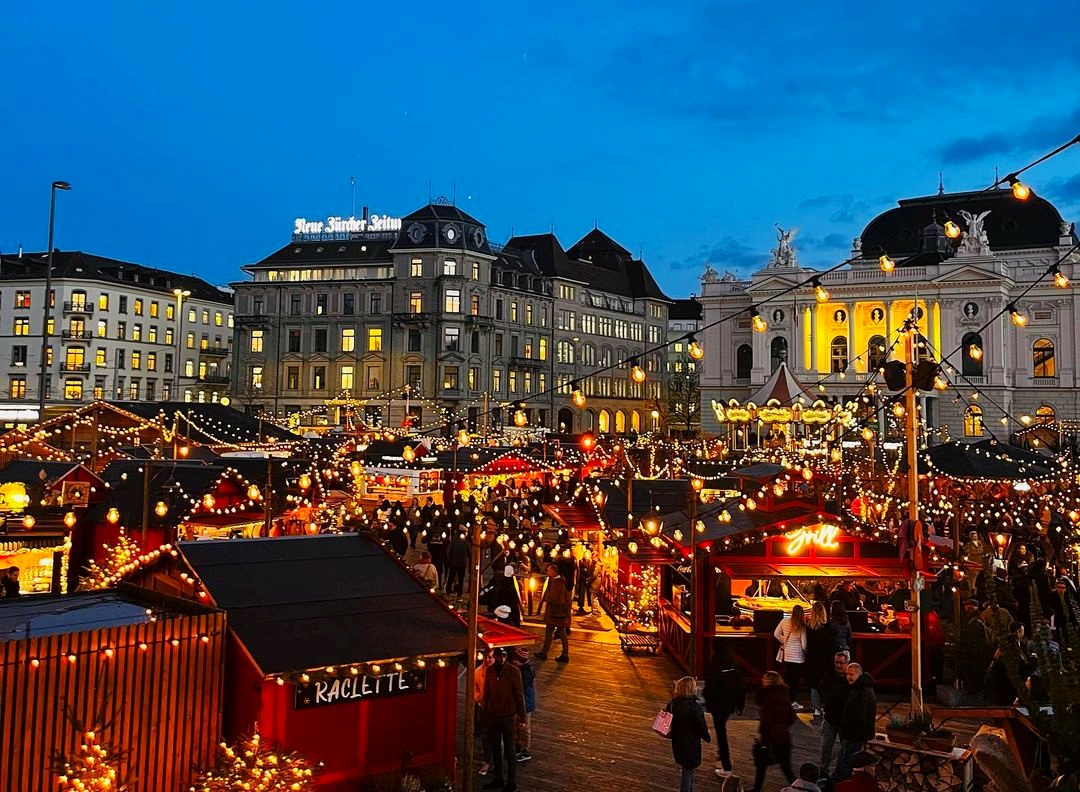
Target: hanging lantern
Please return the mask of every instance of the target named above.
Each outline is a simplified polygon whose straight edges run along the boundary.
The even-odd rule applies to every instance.
[[[216,502],[214,497],[211,493],[207,493],[202,497],[202,502],[203,506],[207,509],[213,509]]]
[[[28,514],[23,517],[22,524],[26,529],[32,529],[36,522],[35,518],[31,515]]]
[[[110,507],[107,513],[106,518],[109,523],[115,524],[119,521],[120,517],[119,510],[115,507]]]
[[[66,527],[70,529],[75,525],[76,521],[76,517],[74,513],[69,511],[65,514],[64,519],[64,523]]]
[[[573,390],[572,395],[572,403],[579,408],[583,408],[586,403],[586,398],[581,388]]]
[[[299,477],[298,482],[299,488],[302,490],[307,490],[311,485],[311,478],[309,474],[305,473]]]
[[[155,507],[155,514],[159,517],[163,517],[167,514],[168,510],[168,505],[163,501],[158,501]]]
[[[416,457],[416,453],[411,445],[407,445],[403,448],[402,455],[403,460],[410,463],[414,461]]]
[[[523,411],[519,410],[514,412],[514,422],[516,426],[521,427],[525,426],[528,422],[527,414]]]

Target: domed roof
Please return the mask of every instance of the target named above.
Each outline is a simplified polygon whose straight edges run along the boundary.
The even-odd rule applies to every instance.
[[[1050,202],[1034,194],[1024,202],[1014,198],[1009,188],[986,192],[952,193],[900,200],[898,206],[879,215],[868,224],[861,235],[862,249],[866,255],[875,257],[883,250],[893,257],[914,255],[922,250],[921,237],[929,224],[951,219],[964,228],[964,223],[958,212],[965,210],[974,214],[990,211],[984,223],[991,250],[1048,247],[1057,246],[1061,233],[1062,216]]]

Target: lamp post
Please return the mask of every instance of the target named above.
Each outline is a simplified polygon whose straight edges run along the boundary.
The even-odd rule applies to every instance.
[[[56,190],[71,191],[71,184],[64,181],[53,181],[51,185],[47,257],[47,262],[45,278],[45,290],[43,304],[43,317],[39,391],[39,420],[43,420],[46,400],[46,387],[48,372],[47,358],[49,334],[49,326],[51,318],[51,305],[55,203]]]
[[[920,591],[923,586],[922,576],[923,564],[923,535],[922,526],[918,519],[918,466],[916,394],[913,378],[916,360],[917,327],[914,316],[905,329],[904,338],[905,353],[906,443],[908,466],[908,517],[913,553],[913,569],[911,579],[911,642],[912,670],[911,704],[913,712],[920,715],[924,712],[922,682]]]
[[[189,290],[178,288],[173,288],[173,294],[176,298],[177,324],[177,330],[176,347],[177,351],[176,370],[175,380],[176,384],[176,391],[174,400],[180,400],[180,382],[183,363],[182,359],[183,317],[183,300],[192,294]]]
[[[703,673],[704,657],[702,651],[705,637],[703,633],[703,613],[706,595],[702,589],[704,575],[699,556],[697,537],[697,519],[699,494],[704,482],[701,478],[690,477],[689,520],[688,533],[690,538],[691,558],[691,623],[690,668],[692,674],[699,676]]]

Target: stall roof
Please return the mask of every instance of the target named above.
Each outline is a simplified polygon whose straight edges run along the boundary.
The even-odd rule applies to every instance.
[[[228,611],[228,623],[260,670],[266,675],[338,665],[400,659],[424,655],[462,654],[466,646],[467,626],[430,593],[403,566],[371,539],[355,534],[181,542],[180,553],[205,586],[216,606]]]
[[[736,477],[758,481],[768,481],[783,473],[786,469],[781,465],[766,463],[759,463],[746,467],[737,469],[732,471],[731,475]]]
[[[490,648],[500,647],[527,646],[533,644],[537,639],[534,634],[480,614],[478,618],[478,630],[482,637],[482,643]]]
[[[51,486],[65,478],[80,468],[89,476],[100,481],[99,477],[87,468],[78,463],[71,462],[40,461],[25,459],[14,459],[0,471],[0,483],[18,482],[28,484],[42,481]]]
[[[728,504],[719,503],[701,507],[697,514],[697,519],[704,523],[705,531],[700,533],[690,530],[688,513],[681,511],[663,515],[666,529],[682,528],[685,538],[692,536],[697,544],[707,544],[751,531],[757,531],[781,525],[788,525],[795,527],[809,518],[816,518],[820,511],[800,504],[793,504],[774,511],[754,510],[741,510]],[[727,524],[720,521],[719,516],[726,507],[732,520]],[[690,546],[688,541],[674,543],[682,549],[688,551]]]
[[[716,564],[734,579],[758,579],[774,577],[795,578],[891,579],[904,576],[904,567],[898,563],[890,564],[879,561],[823,565],[810,563],[802,564],[778,564],[755,559],[729,558],[721,557]]]
[[[520,450],[496,447],[465,447],[457,451],[457,469],[460,474],[481,474],[488,473],[509,475],[550,469],[551,465],[546,465],[539,460]],[[438,465],[441,469],[449,471],[454,470],[454,452],[450,450],[437,452]]]
[[[1015,447],[991,441],[970,444],[957,441],[952,441],[933,446],[920,454],[920,465],[933,471],[952,478],[973,478],[1021,481],[1046,477],[1053,473],[1054,461]]]

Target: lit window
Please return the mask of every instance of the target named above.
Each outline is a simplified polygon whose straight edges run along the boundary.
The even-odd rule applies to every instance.
[[[982,411],[980,407],[976,405],[971,405],[965,410],[964,419],[964,430],[965,436],[972,437],[980,437],[983,433],[983,426]]]
[[[23,376],[15,376],[10,378],[9,390],[10,398],[15,399],[22,399],[26,397],[26,378]]]
[[[141,369],[141,352],[133,350],[131,353],[131,360],[130,367],[133,369]]]
[[[156,371],[156,362],[157,356],[155,352],[148,352],[146,359],[146,371]]]
[[[411,260],[410,271],[410,277],[423,277],[423,259],[415,258]]]
[[[157,326],[149,326],[148,331],[147,341],[150,343],[157,343],[157,338],[158,330]]]
[[[209,324],[210,319],[209,312],[206,308],[201,311],[201,324]]]
[[[108,310],[109,306],[109,295],[106,293],[100,293],[98,301],[98,308],[103,311]]]
[[[382,328],[368,328],[368,351],[373,352],[378,352],[382,351]]]
[[[175,319],[175,307],[169,303],[166,307],[165,316],[166,320],[171,321]]]
[[[152,318],[159,318],[159,311],[160,307],[158,302],[154,301],[150,303],[149,310],[149,316]]]
[[[471,266],[472,280],[476,281],[480,281],[480,264],[477,262],[473,262]]]
[[[452,259],[446,259],[443,263],[443,276],[456,276],[458,273],[458,268],[456,260]]]
[[[136,316],[143,316],[143,300],[140,298],[136,298],[133,303],[133,311]]]
[[[354,385],[354,367],[350,365],[341,366],[340,375],[340,388],[345,391],[351,391]]]
[[[13,335],[18,336],[26,336],[30,335],[30,322],[29,318],[15,318],[13,324]]]
[[[444,349],[447,351],[460,351],[460,328],[454,327],[446,327],[444,330]]]
[[[831,369],[832,373],[840,373],[846,371],[848,364],[848,350],[846,337],[838,336],[833,339],[830,347]]]
[[[458,366],[446,366],[444,369],[444,373],[443,388],[446,390],[457,390],[459,386],[458,378],[459,370]]]
[[[414,314],[423,312],[423,297],[422,292],[418,291],[410,292],[409,303],[409,311]]]
[[[1053,342],[1048,339],[1040,338],[1034,342],[1033,349],[1033,377],[1056,377],[1055,347]]]
[[[79,379],[66,379],[64,389],[64,399],[72,401],[81,401],[83,396],[83,382]]]
[[[458,289],[446,289],[444,296],[444,311],[448,313],[460,313],[461,307],[461,291]]]
[[[261,389],[263,382],[263,366],[253,366],[250,370],[249,382],[251,387],[255,389]]]
[[[495,368],[492,373],[492,389],[495,393],[501,391],[502,387],[502,370]]]
[[[195,368],[194,361],[190,359],[184,361],[184,376],[191,378],[195,376]]]
[[[15,295],[15,308],[31,308],[31,293],[28,291],[17,291]]]
[[[215,326],[221,327],[223,324],[223,313],[220,311],[216,311],[214,317],[214,322]]]
[[[341,331],[341,352],[352,352],[355,348],[355,329],[351,328],[346,328]]]
[[[264,330],[252,330],[250,340],[250,352],[260,353],[263,351],[264,335]],[[192,348],[194,340],[193,334],[188,333],[189,342],[188,347]]]
[[[97,336],[103,338],[107,337],[108,329],[107,320],[99,320],[97,324]]]
[[[313,368],[313,377],[312,381],[314,390],[322,390],[326,388],[326,370],[324,366],[317,366]]]
[[[186,348],[191,349],[195,348],[195,332],[188,332],[186,336],[185,343]],[[261,348],[261,339],[260,341],[260,350]],[[260,333],[262,331],[255,331]]]
[[[107,367],[107,349],[97,349],[95,355],[95,365],[98,367]]]

